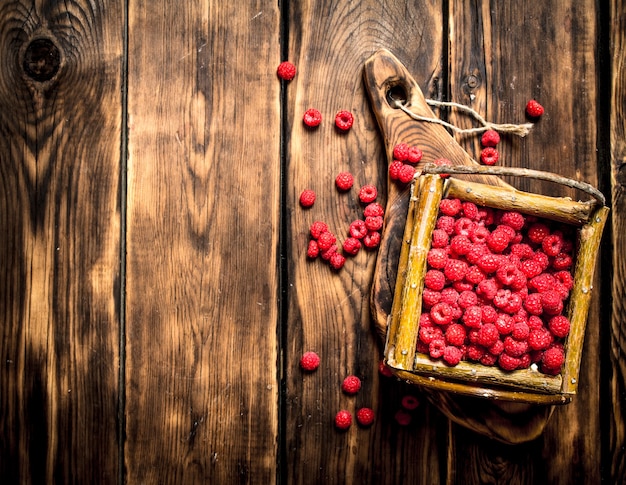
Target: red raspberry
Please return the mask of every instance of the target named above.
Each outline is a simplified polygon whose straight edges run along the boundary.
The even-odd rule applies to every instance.
[[[508,246],[511,240],[510,236],[505,230],[499,229],[495,229],[488,237],[486,242],[488,247],[493,251],[497,253],[502,253]]]
[[[485,348],[481,346],[473,343],[467,346],[467,358],[470,360],[474,361],[478,361],[484,356],[485,352]]]
[[[465,276],[465,280],[469,283],[474,285],[478,284],[486,278],[485,274],[478,266],[474,265],[469,267],[467,272]]]
[[[439,208],[440,213],[449,216],[456,216],[461,211],[462,207],[462,203],[460,199],[452,198],[445,198],[440,201]]]
[[[305,189],[301,194],[299,198],[300,205],[305,208],[309,208],[309,207],[313,206],[316,198],[316,195],[314,191],[310,189]]]
[[[394,160],[390,163],[389,168],[389,178],[392,180],[399,180],[400,172],[402,168],[405,164],[403,162],[396,160]]]
[[[416,164],[420,162],[423,156],[423,153],[418,147],[412,146],[408,148],[408,156],[406,160],[408,163],[412,164]]]
[[[514,339],[511,335],[504,337],[504,351],[511,356],[515,357],[519,357],[528,351],[529,343],[525,340],[518,340]]]
[[[486,227],[482,226],[475,227],[473,232],[470,236],[470,238],[474,244],[486,244],[487,240],[491,233]]]
[[[498,150],[493,147],[485,147],[481,152],[480,156],[481,162],[485,165],[492,166],[498,163],[499,158],[499,154]]]
[[[351,375],[345,378],[342,383],[342,390],[347,394],[351,395],[355,394],[360,390],[361,386],[361,380],[357,376]]]
[[[535,222],[528,228],[527,235],[530,241],[536,244],[541,244],[543,240],[546,236],[550,234],[550,230],[548,226],[540,222]]]
[[[525,219],[523,215],[519,212],[515,211],[506,211],[501,216],[500,223],[510,227],[516,231],[520,231],[523,227],[525,223]]]
[[[484,304],[481,306],[482,316],[482,322],[485,323],[493,323],[496,321],[498,314],[497,310],[492,306],[490,305]]]
[[[455,289],[451,287],[445,287],[441,292],[441,301],[449,304],[453,306],[457,305],[459,297],[459,293]]]
[[[539,329],[543,327],[543,321],[538,316],[534,315],[530,315],[527,322],[530,330],[535,330]]]
[[[316,240],[313,239],[309,241],[307,251],[307,257],[314,259],[319,255],[319,247]]]
[[[374,249],[380,245],[381,237],[379,232],[371,231],[370,230],[363,238],[363,244],[366,248],[370,249]]]
[[[511,291],[507,289],[499,289],[493,299],[493,303],[496,307],[505,312],[511,315],[518,312],[522,307],[522,299],[520,295]]]
[[[333,255],[337,253],[338,248],[336,244],[332,244],[329,248],[320,251],[320,255],[323,260],[328,261],[330,260]],[[319,246],[319,240],[318,242],[318,248]]]
[[[471,202],[463,202],[462,204],[462,208],[464,217],[471,219],[469,220],[473,220],[477,219],[478,215],[478,210],[477,205]]]
[[[369,232],[370,231],[377,231],[381,229],[383,225],[383,217],[381,216],[367,216],[365,219],[365,224]]]
[[[335,425],[338,429],[342,430],[346,430],[351,426],[352,422],[352,416],[349,411],[345,410],[341,410],[336,414],[335,419]]]
[[[429,356],[435,359],[442,357],[446,346],[444,338],[439,339],[434,339],[430,342],[429,347]]]
[[[429,308],[433,306],[441,301],[441,292],[436,291],[429,288],[424,288],[422,295],[422,300],[425,306]]]
[[[438,325],[447,325],[451,323],[453,319],[453,310],[452,306],[446,303],[442,303],[440,302],[432,307],[430,313],[430,317],[433,322]]]
[[[563,303],[561,297],[558,292],[552,290],[548,290],[540,293],[542,306],[544,313],[552,315],[556,315],[562,312],[563,307]]]
[[[531,98],[528,102],[525,109],[529,117],[533,118],[537,118],[543,115],[544,109],[542,105],[535,100]]]
[[[327,232],[328,228],[327,224],[321,221],[315,221],[310,227],[310,234],[313,239],[318,239],[322,233]]]
[[[356,255],[360,249],[361,248],[361,244],[359,240],[358,239],[353,237],[348,237],[343,243],[342,247],[344,252],[351,255]]]
[[[509,315],[504,313],[500,313],[497,318],[494,324],[501,335],[507,335],[511,333],[513,329],[514,319]]]
[[[498,358],[496,354],[493,354],[489,352],[487,352],[481,357],[480,362],[482,365],[487,366],[492,366],[496,363]]]
[[[362,239],[367,235],[368,231],[365,221],[359,219],[352,222],[349,227],[349,233],[351,237],[358,239]]]
[[[448,345],[460,347],[464,344],[467,333],[465,328],[462,324],[452,323],[447,328],[445,332],[445,339]]]
[[[511,285],[515,280],[518,275],[521,271],[514,264],[510,263],[505,263],[496,269],[496,277],[501,284],[506,285]]]
[[[536,252],[535,251],[533,258],[533,260],[537,262],[541,265],[542,271],[544,271],[548,269],[550,262],[549,258],[545,253],[540,250]]]
[[[467,327],[479,329],[482,325],[482,311],[480,307],[476,305],[467,307],[463,313],[462,320]]]
[[[463,291],[458,297],[458,303],[461,308],[466,309],[470,307],[478,305],[478,297],[474,291]],[[482,318],[482,310],[478,307],[477,307],[480,312],[481,310],[481,320]]]
[[[462,235],[454,235],[450,242],[450,248],[456,255],[463,256],[467,254],[470,250],[473,244],[468,236]]]
[[[477,343],[486,348],[493,346],[499,339],[500,335],[498,330],[496,326],[492,323],[484,323],[478,331],[478,339]]]
[[[303,121],[307,127],[317,127],[321,123],[322,119],[321,113],[316,108],[311,108],[304,112]]]
[[[489,130],[485,131],[481,137],[481,145],[484,147],[495,147],[500,141],[500,137],[498,133],[494,130]]]
[[[321,251],[325,251],[329,249],[336,241],[336,237],[333,233],[329,231],[325,231],[319,235],[318,240],[317,238],[319,248]]]
[[[450,346],[445,347],[443,355],[443,359],[448,365],[452,366],[456,366],[461,360],[463,356],[463,351],[459,348],[455,346]]]
[[[398,172],[398,181],[405,184],[411,183],[415,175],[415,168],[410,165],[404,164],[400,168]]]
[[[524,300],[523,305],[527,312],[533,315],[537,316],[543,314],[543,309],[541,295],[540,293],[532,293],[527,296]]]
[[[346,191],[350,189],[353,185],[354,179],[353,175],[349,172],[341,172],[336,176],[335,183],[337,188],[342,191]]]
[[[483,223],[486,226],[491,226],[494,222],[494,210],[488,207],[481,207],[478,211],[478,221]]]
[[[394,418],[397,423],[402,426],[407,426],[411,423],[412,419],[412,418],[411,414],[404,410],[399,410],[395,413]]]
[[[427,287],[436,291],[440,291],[444,288],[445,284],[445,277],[444,273],[438,270],[428,270],[424,277],[424,283],[425,287]]]
[[[434,248],[444,248],[448,246],[449,241],[449,237],[447,232],[442,229],[433,229],[431,245]]]
[[[384,214],[384,208],[379,204],[375,202],[373,202],[366,206],[364,210],[364,215],[365,217],[372,216],[383,216]]]
[[[528,259],[520,262],[520,269],[523,274],[528,278],[533,278],[540,275],[543,270],[542,266],[537,260],[533,259]]]
[[[439,166],[451,166],[453,165],[451,161],[445,158],[440,158],[433,161],[434,165]],[[448,178],[450,174],[440,174],[441,179],[442,178]]]
[[[501,369],[505,371],[512,371],[516,369],[521,365],[521,361],[518,357],[514,357],[504,352],[499,355],[498,360],[498,364]]]
[[[552,268],[556,271],[567,270],[571,267],[573,262],[571,256],[563,252],[561,252],[555,256],[552,262]]]
[[[444,270],[444,274],[447,279],[452,282],[459,281],[463,280],[468,269],[468,264],[464,261],[453,259],[448,259],[445,265]]]
[[[556,256],[560,253],[563,246],[563,240],[561,236],[557,234],[551,234],[544,237],[541,244],[544,253],[549,256]]]
[[[362,203],[368,204],[375,201],[377,197],[378,193],[377,192],[377,188],[373,185],[369,184],[361,187],[359,194],[359,198]]]
[[[488,352],[493,355],[496,356],[500,355],[504,350],[504,344],[502,340],[498,339],[492,346],[488,348]]]
[[[375,415],[374,411],[370,408],[363,407],[357,410],[356,414],[356,418],[359,425],[366,427],[372,425],[375,419]]]
[[[484,272],[488,274],[496,272],[500,265],[501,260],[499,256],[489,253],[488,253],[483,255],[479,258],[477,262],[477,266]]]
[[[549,330],[544,327],[536,329],[531,329],[529,334],[528,341],[529,347],[533,350],[545,350],[551,345],[553,341],[553,337]]]
[[[475,243],[473,245],[465,256],[467,261],[472,264],[477,265],[480,259],[486,254],[490,254],[490,251],[486,245],[487,244]]]
[[[496,296],[499,286],[495,279],[491,278],[482,281],[477,285],[476,290],[478,296],[482,296],[485,300],[491,301]]]
[[[338,129],[342,131],[348,131],[352,127],[354,119],[352,113],[346,110],[341,110],[336,114],[335,119],[335,124]]]
[[[433,340],[438,339],[443,339],[443,331],[438,327],[420,327],[418,333],[419,340],[425,344],[430,344]]]
[[[550,319],[548,323],[548,327],[554,336],[561,338],[565,338],[569,334],[570,328],[570,322],[567,317],[562,315],[558,315]]]
[[[413,411],[419,407],[419,401],[415,396],[411,395],[406,395],[402,397],[401,402],[401,406],[405,409],[409,411]]]
[[[396,145],[395,145],[393,149],[393,158],[399,161],[403,162],[407,160],[408,159],[409,151],[409,145],[406,143],[400,143]]]
[[[552,274],[558,283],[564,286],[567,290],[571,290],[573,287],[573,277],[569,271],[559,271]]]
[[[454,232],[455,224],[455,220],[453,217],[444,215],[439,217],[436,222],[436,229],[441,229],[445,231],[448,235],[452,235]]]
[[[552,274],[546,273],[542,273],[535,277],[531,278],[528,284],[529,288],[534,289],[539,292],[543,292],[548,291],[553,289],[556,283],[556,278]]]
[[[282,61],[279,65],[277,69],[277,74],[280,79],[287,81],[291,81],[295,77],[296,73],[296,67],[291,62],[287,61]]]
[[[436,269],[443,269],[448,259],[448,255],[446,250],[442,248],[431,248],[427,254],[427,262],[430,267]]]
[[[308,371],[314,371],[319,367],[320,361],[318,354],[312,351],[306,351],[302,356],[300,360],[300,366],[303,370]]]
[[[384,361],[385,360],[381,360],[379,363],[378,369],[380,374],[385,377],[392,377],[393,373],[389,367]]]
[[[476,227],[476,223],[468,218],[462,217],[455,222],[454,227],[454,232],[458,235],[464,235],[470,237],[474,234]]]
[[[563,349],[556,347],[552,347],[545,350],[543,354],[542,363],[542,368],[545,370],[559,370],[563,364],[565,359],[565,355]]]
[[[530,245],[523,243],[515,243],[510,246],[510,253],[516,256],[521,260],[525,260],[530,259],[534,256],[534,252]]]
[[[530,367],[531,363],[531,358],[530,353],[526,353],[519,357],[520,361],[520,363],[518,367],[518,369],[526,369]]]

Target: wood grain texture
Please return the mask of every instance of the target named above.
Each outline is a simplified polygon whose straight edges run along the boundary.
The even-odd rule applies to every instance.
[[[278,431],[278,253],[280,185],[280,84],[276,76],[279,54],[279,14],[275,2],[228,3],[214,1],[178,3],[130,2],[129,17],[129,126],[126,421],[125,463],[128,483],[271,483],[276,480]]]
[[[469,105],[490,121],[505,123],[525,122],[524,106],[532,97],[544,103],[546,113],[526,138],[504,137],[499,146],[500,164],[545,170],[597,185],[596,118],[588,115],[595,112],[597,94],[596,35],[593,3],[556,1],[539,4],[484,2],[451,2],[450,71],[451,99]],[[502,476],[513,474],[520,477],[519,483],[532,483],[533,470],[541,469],[546,483],[577,483],[584,477],[588,483],[599,483],[601,475],[599,454],[601,445],[599,387],[595,383],[600,381],[599,335],[600,323],[607,316],[600,310],[595,293],[589,313],[578,394],[571,404],[557,408],[536,446],[543,450],[540,455],[533,451],[525,461],[509,463],[514,470],[501,470]],[[500,459],[500,447],[468,439],[465,433],[456,433],[453,437],[458,468],[465,471],[471,463],[476,473],[460,475],[458,483],[491,483],[489,477],[495,461]],[[523,190],[550,195],[584,197],[577,193],[545,182],[511,180],[512,184]],[[460,140],[467,151],[479,157],[480,140],[476,137]],[[449,120],[460,127],[474,126],[467,118],[452,112]],[[599,287],[600,275],[596,272],[595,287]],[[499,466],[508,467],[505,459]]]
[[[611,259],[613,269],[612,292],[612,313],[610,339],[610,349],[611,375],[609,396],[611,404],[609,415],[609,456],[607,461],[610,465],[609,482],[614,483],[626,483],[626,431],[625,427],[626,405],[626,364],[624,360],[626,349],[626,262],[624,258],[626,251],[626,242],[623,236],[626,232],[626,36],[626,2],[614,0],[611,3],[611,23],[610,36],[612,69],[611,78],[610,152],[611,157],[612,213],[613,232],[612,242],[613,254]]]
[[[117,424],[119,348],[119,305],[121,88],[123,10],[121,2],[68,1],[2,2],[0,9],[0,173],[0,359],[0,475],[4,483],[113,483],[118,478],[118,447]]]

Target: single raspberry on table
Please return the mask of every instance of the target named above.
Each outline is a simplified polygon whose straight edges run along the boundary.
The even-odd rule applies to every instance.
[[[317,258],[319,254],[319,247],[316,240],[312,239],[311,239],[308,244],[307,253],[307,257],[313,259]]]
[[[310,108],[305,111],[303,117],[303,121],[307,127],[316,127],[322,122],[322,117],[320,111],[314,108]]]
[[[353,375],[349,375],[343,380],[342,385],[342,390],[347,394],[354,395],[360,390],[361,386],[361,380],[357,376]]]
[[[485,147],[481,152],[480,156],[481,162],[485,165],[491,166],[496,165],[499,159],[499,154],[498,150],[493,147]]]
[[[358,239],[362,239],[368,234],[368,230],[366,226],[365,221],[360,219],[357,219],[350,224],[349,229],[349,233],[351,237]]]
[[[395,145],[393,149],[393,159],[403,162],[407,160],[409,155],[409,144],[401,142]]]
[[[317,240],[320,236],[323,233],[328,231],[328,227],[326,223],[322,221],[315,221],[310,227],[310,234],[312,238]]]
[[[363,244],[366,248],[370,249],[374,249],[380,245],[381,237],[380,233],[376,231],[369,231],[363,238]]]
[[[295,65],[288,61],[282,61],[277,68],[277,76],[281,79],[287,81],[291,81],[295,77],[296,73],[296,69]]]
[[[312,351],[306,351],[301,357],[300,362],[300,366],[303,370],[308,371],[314,371],[319,367],[320,361],[318,354]]]
[[[378,194],[376,186],[370,184],[366,184],[361,187],[359,193],[359,200],[363,203],[368,204],[374,202],[376,199]]]
[[[337,188],[342,191],[346,191],[350,189],[353,185],[354,179],[353,175],[349,172],[341,172],[336,176],[335,183]]]
[[[412,164],[416,164],[420,162],[423,156],[423,154],[422,150],[417,147],[413,146],[410,146],[408,152],[408,158],[407,156],[406,162]]]
[[[347,430],[351,426],[352,422],[352,416],[350,412],[346,410],[340,410],[335,417],[335,425],[338,429],[343,430]]]
[[[401,402],[401,406],[405,409],[409,411],[412,411],[419,407],[420,402],[419,401],[415,396],[411,395],[406,395],[402,397]]]
[[[316,199],[316,194],[314,190],[308,189],[304,189],[300,195],[299,200],[300,205],[305,208],[308,208],[313,206]]]
[[[525,110],[529,117],[534,118],[538,118],[544,114],[544,108],[540,103],[533,99],[530,99],[527,103]]]
[[[361,247],[361,243],[358,238],[351,237],[347,237],[344,241],[342,245],[343,251],[348,254],[353,255],[357,254]]]
[[[500,141],[500,137],[497,131],[490,129],[482,133],[481,140],[481,145],[484,147],[495,147]]]
[[[352,113],[346,110],[340,110],[335,117],[335,124],[338,129],[342,131],[348,131],[352,127],[354,119]]]
[[[356,417],[358,424],[364,427],[371,426],[375,419],[375,412],[370,408],[365,407],[358,409],[356,413]]]

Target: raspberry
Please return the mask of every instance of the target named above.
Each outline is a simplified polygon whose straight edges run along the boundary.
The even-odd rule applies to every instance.
[[[295,77],[296,73],[296,67],[291,62],[287,61],[282,61],[279,65],[277,69],[277,74],[280,79],[287,81],[291,81]]]
[[[445,198],[440,201],[439,208],[440,213],[450,216],[456,216],[461,211],[462,207],[462,203],[460,199],[452,198]]]
[[[364,215],[365,217],[372,216],[383,216],[384,214],[384,208],[379,204],[375,202],[373,202],[366,206],[364,210]]]
[[[448,255],[446,250],[442,248],[431,248],[427,254],[427,262],[430,267],[436,269],[443,269],[448,259]]]
[[[534,118],[538,118],[543,115],[544,109],[542,105],[535,100],[531,98],[527,103],[525,110],[529,117]]]
[[[441,301],[449,304],[453,306],[457,305],[459,297],[459,293],[455,289],[451,287],[445,287],[441,292]]]
[[[435,359],[442,357],[446,346],[444,338],[438,338],[432,340],[429,345],[429,356]]]
[[[500,368],[505,371],[512,371],[518,368],[522,361],[518,358],[510,355],[504,352],[499,355],[498,359],[498,363]]]
[[[363,238],[363,244],[366,248],[370,249],[374,249],[380,245],[381,237],[379,232],[371,231],[370,230]]]
[[[461,217],[455,222],[454,227],[454,232],[458,235],[463,235],[471,237],[475,231],[476,227],[476,223],[473,221],[465,217]]]
[[[483,357],[485,353],[485,349],[481,346],[476,344],[470,344],[467,348],[467,358],[470,360],[474,361],[478,361]]]
[[[396,145],[395,145],[393,149],[393,158],[399,161],[403,162],[407,160],[408,159],[409,151],[409,145],[405,143],[400,143]]]
[[[504,351],[511,356],[515,357],[519,357],[528,351],[529,343],[525,340],[518,340],[514,339],[511,335],[504,337]]]
[[[399,180],[399,177],[400,171],[405,164],[403,162],[396,160],[394,160],[390,163],[389,168],[389,178],[392,180]]]
[[[420,162],[423,156],[423,153],[418,147],[412,146],[408,148],[408,156],[406,160],[408,163],[412,164],[416,164]]]
[[[464,261],[453,259],[448,259],[445,265],[444,270],[444,274],[447,279],[452,282],[457,281],[463,280],[468,269],[468,264]]]
[[[481,307],[482,317],[482,322],[485,323],[493,323],[496,321],[498,314],[497,310],[492,306],[490,305],[484,305],[484,303]]]
[[[484,323],[478,331],[478,339],[477,343],[483,347],[488,348],[494,345],[499,339],[500,334],[497,328],[494,324],[490,323]]]
[[[436,222],[436,228],[444,230],[448,235],[452,235],[455,230],[455,219],[452,217],[443,215],[438,218]]]
[[[523,306],[527,311],[529,313],[536,316],[543,314],[543,309],[541,295],[540,293],[532,293],[527,296],[524,300]]]
[[[445,277],[444,273],[438,270],[428,270],[424,277],[424,283],[425,287],[427,287],[436,291],[440,291],[444,288],[445,284]]]
[[[496,229],[489,235],[486,242],[488,247],[493,251],[497,253],[503,252],[508,246],[511,240],[510,235],[504,230],[500,229]]]
[[[333,269],[337,270],[341,269],[344,265],[346,261],[346,257],[341,254],[337,252],[333,253],[335,254],[332,254],[329,260],[330,265]]]
[[[476,305],[467,307],[463,313],[462,320],[467,327],[480,329],[482,324],[482,311],[480,307]]]
[[[478,266],[474,265],[469,267],[467,272],[465,276],[465,280],[469,283],[474,285],[478,284],[486,278],[485,274]]]
[[[552,334],[557,337],[564,338],[569,334],[570,326],[570,322],[567,317],[562,315],[558,315],[550,319],[548,323],[548,327]]]
[[[498,163],[499,158],[499,154],[498,150],[493,147],[485,147],[481,152],[480,156],[481,162],[485,165],[492,166]]]
[[[385,377],[392,377],[393,375],[392,371],[391,370],[388,365],[383,361],[385,360],[381,360],[379,363],[378,370],[381,375]]]
[[[357,410],[356,414],[356,418],[359,425],[366,427],[372,425],[375,419],[375,415],[374,411],[370,408],[363,407]]]
[[[410,165],[404,164],[400,168],[398,172],[398,181],[402,183],[406,184],[410,183],[413,179],[415,175],[415,168]]]
[[[505,312],[509,314],[514,314],[522,308],[522,299],[520,295],[516,293],[514,293],[507,289],[499,289],[493,299],[493,303],[496,307]]]
[[[411,423],[412,419],[412,418],[411,414],[404,410],[399,410],[395,413],[394,418],[397,423],[402,426],[407,426]]]
[[[377,188],[373,185],[369,184],[361,187],[359,194],[359,198],[362,203],[368,204],[375,201],[377,197],[378,193],[377,192]]]
[[[479,258],[477,262],[477,266],[484,272],[488,274],[496,272],[499,267],[501,262],[500,258],[496,255],[489,253],[483,255]]]
[[[530,241],[536,244],[541,244],[543,240],[546,236],[550,234],[550,229],[544,224],[540,222],[533,223],[528,229],[527,234]]]
[[[504,313],[500,313],[496,319],[494,324],[501,335],[507,335],[511,333],[513,329],[514,319],[509,315]]]
[[[445,332],[445,339],[448,345],[456,346],[460,346],[464,344],[467,333],[463,325],[454,323],[453,323],[448,326]]]
[[[552,274],[558,283],[564,286],[567,290],[571,290],[573,287],[573,278],[570,272],[566,271],[559,271]]]
[[[453,366],[457,365],[463,357],[463,353],[461,349],[455,346],[449,346],[445,347],[443,354],[443,359],[448,365]]]
[[[500,223],[510,227],[516,231],[520,231],[523,227],[525,223],[525,219],[523,215],[516,211],[506,211],[501,216]]]
[[[433,161],[434,165],[439,166],[451,166],[453,165],[451,161],[445,158],[440,158]],[[450,174],[439,174],[441,178],[448,178]]]
[[[543,321],[539,317],[535,315],[532,315],[528,317],[527,325],[528,324],[530,330],[536,330],[542,328],[543,328]]]
[[[365,221],[359,219],[352,222],[349,227],[349,233],[351,237],[358,239],[362,239],[367,235],[368,231]]]
[[[360,390],[361,386],[361,380],[357,376],[351,375],[345,378],[342,383],[342,390],[347,394],[351,395],[355,394]]]
[[[435,291],[428,288],[424,288],[422,295],[422,300],[425,306],[430,308],[441,301],[441,292]]]
[[[341,172],[336,176],[335,183],[337,188],[342,191],[346,191],[350,189],[353,185],[354,179],[353,175],[349,172]]]
[[[381,216],[367,216],[365,219],[365,224],[368,230],[371,231],[377,231],[381,229],[383,225],[383,217]]]
[[[523,274],[528,278],[533,278],[540,275],[543,270],[542,266],[537,260],[533,259],[528,259],[520,262],[520,269]]]
[[[572,265],[572,258],[567,253],[561,252],[555,256],[552,262],[552,268],[557,271],[565,270],[569,269]]]
[[[327,224],[321,221],[315,221],[310,227],[310,234],[312,238],[317,240],[320,236],[323,233],[328,231],[328,227]]]
[[[500,355],[504,350],[504,344],[502,340],[498,339],[492,346],[488,348],[488,352],[493,355],[496,356]]]
[[[548,290],[540,293],[542,306],[544,313],[552,315],[556,315],[562,312],[563,307],[563,303],[559,293],[553,290]]]
[[[348,237],[343,243],[342,247],[344,252],[351,255],[356,255],[360,249],[361,248],[361,244],[359,240],[358,239],[353,237]]]
[[[471,219],[469,220],[474,220],[477,218],[478,214],[478,210],[477,205],[471,202],[463,202],[462,204],[462,208],[464,217]]]
[[[412,411],[419,407],[419,401],[415,396],[411,395],[405,395],[401,400],[401,406],[405,409],[409,411]]]
[[[493,354],[489,352],[487,352],[481,357],[480,362],[483,365],[488,366],[492,366],[496,363],[498,358],[496,354]]]
[[[486,245],[487,244],[475,243],[473,245],[465,256],[467,261],[472,264],[476,265],[482,257],[486,254],[490,254],[490,251]]]
[[[481,137],[481,145],[484,147],[495,147],[500,141],[500,137],[498,133],[494,130],[489,130],[485,131]]]
[[[419,341],[425,344],[430,344],[433,340],[438,339],[443,339],[443,333],[441,328],[437,327],[420,327],[418,333]]]
[[[547,270],[549,266],[550,262],[549,258],[545,253],[541,251],[536,251],[533,256],[533,260],[539,263],[543,271]]]
[[[561,236],[556,234],[551,234],[544,237],[541,244],[544,253],[549,256],[557,256],[561,251],[563,244],[563,240]]]
[[[486,244],[487,239],[491,233],[486,227],[482,226],[475,227],[473,232],[470,236],[471,241],[475,244]]]
[[[478,297],[474,291],[463,291],[458,297],[458,303],[460,307],[466,309],[473,306],[477,306],[478,302]],[[482,311],[479,306],[478,309],[481,313],[481,320],[482,318]]]
[[[542,367],[548,370],[559,370],[563,364],[565,359],[564,351],[558,347],[550,347],[544,351],[542,359]]]
[[[303,117],[303,121],[307,127],[317,127],[321,123],[322,119],[321,113],[316,108],[311,108],[306,110]]]
[[[545,350],[551,345],[553,341],[553,337],[549,330],[544,327],[536,329],[531,329],[529,334],[528,341],[529,347],[533,350]]]
[[[310,189],[305,189],[301,194],[299,198],[300,205],[305,208],[307,208],[313,206],[316,198],[316,195],[314,191]]]
[[[442,303],[440,302],[432,307],[430,313],[430,317],[435,324],[440,325],[447,325],[451,323],[453,319],[453,310],[452,306],[446,303]]]
[[[476,290],[477,294],[490,301],[495,297],[499,288],[497,282],[493,278],[489,278],[482,281],[477,285]]]
[[[351,426],[352,422],[352,416],[349,411],[345,410],[341,410],[336,414],[335,419],[335,425],[338,429],[342,430],[346,430]]]
[[[338,129],[342,131],[348,131],[352,127],[354,119],[352,113],[346,110],[341,110],[336,114],[335,119],[335,124]]]
[[[462,235],[454,235],[450,242],[450,249],[457,255],[462,256],[467,254],[470,250],[473,244],[472,243],[468,236]]]
[[[444,248],[448,246],[449,241],[449,237],[447,232],[442,229],[434,229],[432,234],[431,247],[436,248]]]
[[[493,224],[494,220],[494,213],[492,209],[488,207],[481,207],[478,211],[478,221],[483,223],[485,226],[489,226]]]
[[[548,273],[542,273],[535,277],[531,278],[528,284],[529,288],[534,289],[539,292],[543,292],[551,290],[555,286],[556,280],[554,276]]]
[[[329,248],[325,249],[320,252],[320,255],[323,260],[328,261],[330,260],[333,254],[337,253],[338,248],[336,244],[332,244]],[[318,241],[318,245],[319,247],[319,243]]]
[[[319,367],[320,361],[318,354],[312,351],[306,351],[302,356],[300,360],[300,366],[303,370],[308,371],[314,371]]]
[[[336,237],[333,233],[329,231],[325,231],[319,235],[318,240],[317,238],[319,249],[325,251],[329,249],[336,241]]]
[[[506,263],[498,267],[496,271],[496,277],[501,284],[505,285],[511,285],[515,280],[518,275],[521,271],[512,263]]]
[[[525,260],[530,259],[534,256],[534,252],[530,245],[523,243],[515,243],[510,246],[510,253],[517,256],[521,260]]]
[[[307,251],[307,257],[314,259],[319,255],[319,247],[316,240],[313,239],[309,241]]]

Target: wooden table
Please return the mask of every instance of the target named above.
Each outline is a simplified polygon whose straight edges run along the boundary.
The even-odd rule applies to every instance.
[[[625,159],[625,50],[626,4],[621,1],[475,2],[450,1],[412,2],[377,1],[289,2],[21,0],[0,5],[0,474],[4,483],[322,483],[389,484],[412,483],[623,483],[626,476],[624,411],[626,327]],[[382,344],[372,327],[369,298],[377,251],[362,251],[335,273],[326,263],[306,260],[309,224],[320,218],[338,233],[362,213],[355,190],[340,195],[333,185],[338,171],[353,172],[357,186],[372,182],[386,201],[387,169],[383,142],[361,79],[364,61],[379,48],[389,49],[404,63],[428,98],[466,103],[492,122],[524,122],[524,103],[534,96],[547,110],[527,138],[504,137],[499,147],[502,165],[549,170],[596,185],[606,194],[612,208],[598,263],[581,368],[579,393],[571,404],[556,408],[542,436],[526,444],[504,445],[451,422],[436,407],[423,401],[407,427],[394,420],[402,396],[420,391],[377,373]],[[375,425],[338,432],[332,424],[336,411],[364,406],[376,409]],[[302,374],[297,362],[306,350],[319,352],[322,366],[314,373]],[[341,135],[332,127],[334,114],[344,108],[355,114],[355,125]],[[290,84],[278,81],[275,67],[285,58],[297,65],[298,74]],[[362,378],[362,390],[351,398],[340,391],[341,379],[350,373]],[[316,131],[304,128],[301,115],[310,106],[320,110],[324,119]],[[304,188],[316,190],[315,207],[303,211],[297,199]],[[544,183],[522,181],[519,188],[546,193],[560,191]],[[480,148],[478,136],[456,138],[475,157]],[[455,125],[468,128],[473,122],[455,112],[443,113]]]

